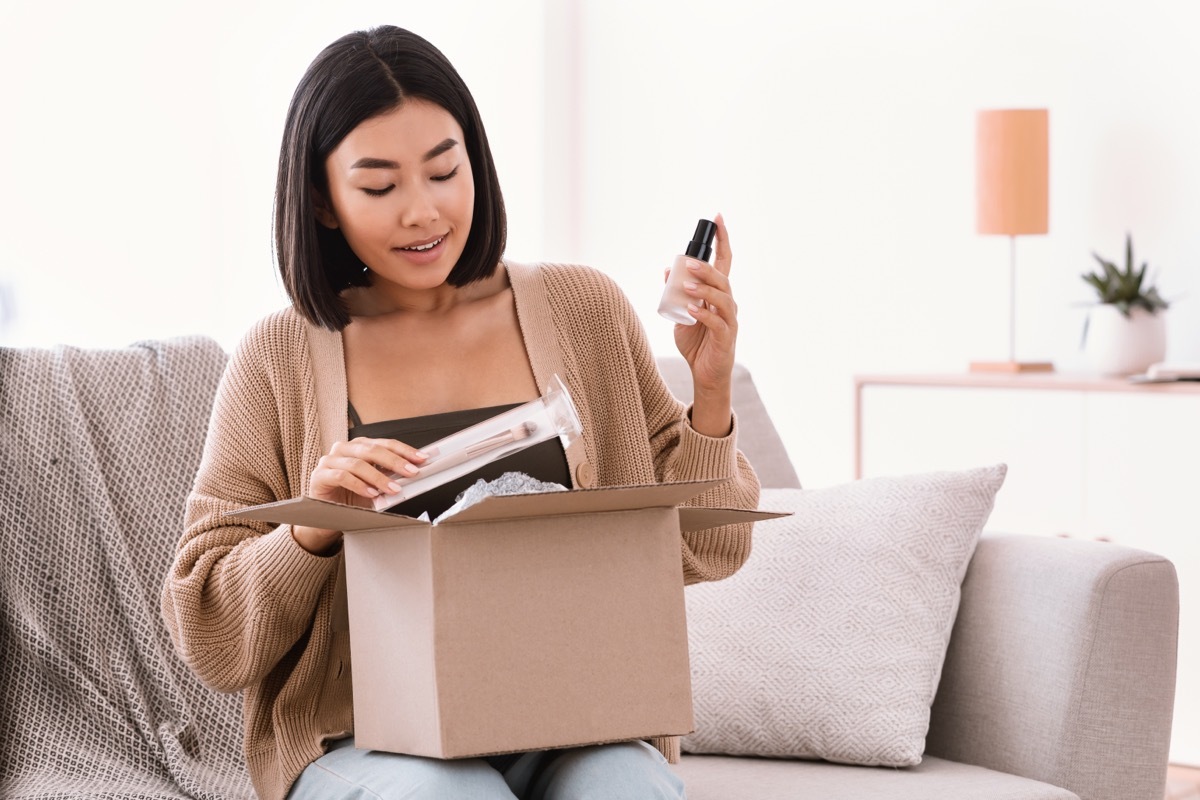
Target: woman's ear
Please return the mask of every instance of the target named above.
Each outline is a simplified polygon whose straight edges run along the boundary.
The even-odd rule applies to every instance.
[[[337,218],[330,205],[322,193],[314,187],[310,186],[310,193],[315,217],[320,224],[330,229],[337,229],[339,225]]]

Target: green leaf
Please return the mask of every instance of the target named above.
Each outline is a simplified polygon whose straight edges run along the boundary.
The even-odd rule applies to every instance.
[[[1110,283],[1119,285],[1122,277],[1120,272],[1113,262],[1103,262],[1106,274]]]
[[[1169,303],[1161,296],[1156,287],[1152,287],[1142,296],[1149,306],[1148,308],[1152,313],[1157,310],[1169,308]]]
[[[1102,296],[1105,290],[1105,285],[1099,276],[1092,274],[1082,274],[1082,279],[1091,286]]]
[[[1103,258],[1096,252],[1091,253],[1102,269],[1081,276],[1097,293],[1101,303],[1117,305],[1123,314],[1128,317],[1133,307],[1142,307],[1152,312],[1169,306],[1152,285],[1153,279],[1149,277],[1149,262],[1142,262],[1139,268],[1134,260],[1131,233],[1127,232],[1125,247],[1125,264],[1120,268],[1113,262]]]

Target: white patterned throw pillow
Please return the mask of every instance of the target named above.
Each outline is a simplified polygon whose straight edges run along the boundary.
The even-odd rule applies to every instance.
[[[961,582],[1006,473],[1005,464],[976,469],[868,479],[820,490],[763,489],[760,509],[795,512],[792,516],[755,523],[752,556],[738,573],[726,580],[687,587],[687,605],[696,731],[682,740],[684,752],[810,758],[850,764],[901,767],[921,763],[934,697],[959,603]]]

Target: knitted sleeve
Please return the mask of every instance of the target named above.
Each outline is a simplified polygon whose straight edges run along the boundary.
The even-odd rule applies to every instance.
[[[287,360],[279,357],[289,332],[265,321],[249,333],[232,356],[218,389],[200,467],[186,505],[184,531],[162,591],[162,612],[176,649],[204,683],[219,691],[235,691],[261,681],[311,626],[317,600],[324,586],[335,578],[336,558],[310,555],[293,540],[290,527],[238,521],[224,514],[248,506],[298,495],[305,477],[297,467],[305,428],[302,375],[293,365],[306,362],[294,351]]]
[[[660,478],[663,482],[715,479],[726,480],[687,503],[694,506],[756,509],[759,501],[760,484],[755,471],[737,447],[737,421],[734,415],[731,432],[723,438],[708,437],[694,430],[690,423],[691,407],[684,410],[665,385],[639,318],[623,293],[620,297],[621,316],[625,318],[631,352],[646,413],[648,430]],[[750,555],[752,522],[683,533],[682,556],[686,583],[719,580],[736,572]]]
[[[588,417],[602,429],[593,435],[605,440],[640,431],[640,442],[631,441],[621,447],[594,446],[610,461],[632,461],[645,452],[654,481],[663,482],[719,479],[724,482],[689,501],[689,505],[757,509],[760,485],[756,473],[737,447],[737,421],[735,416],[730,434],[722,438],[707,437],[690,426],[690,410],[671,394],[659,371],[640,318],[622,290],[605,274],[584,267],[554,267],[547,283],[570,288],[550,288],[575,298],[575,303],[555,304],[559,307],[587,308],[586,319],[573,319],[569,312],[564,313],[564,349],[587,352],[573,362],[586,377],[580,381],[588,389],[581,403],[588,407]],[[752,524],[742,524],[684,533],[682,553],[686,583],[720,579],[734,573],[750,555]],[[611,464],[599,463],[596,471],[602,476],[616,472]]]

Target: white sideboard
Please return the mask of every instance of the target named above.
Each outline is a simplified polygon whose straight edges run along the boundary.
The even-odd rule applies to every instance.
[[[1171,754],[1172,763],[1200,766],[1200,383],[1135,384],[1122,379],[1056,374],[961,374],[935,375],[864,375],[855,377],[855,477],[965,468],[1003,462],[1010,468],[987,526],[988,531],[1062,535],[1112,541],[1162,554],[1175,564],[1180,584],[1179,660]]]

